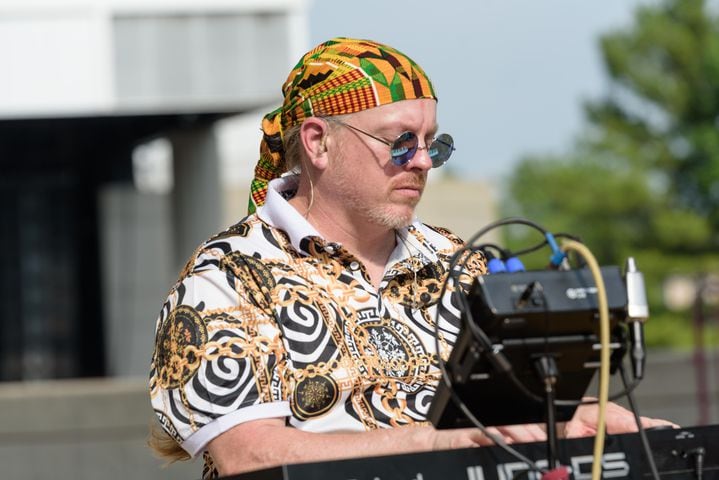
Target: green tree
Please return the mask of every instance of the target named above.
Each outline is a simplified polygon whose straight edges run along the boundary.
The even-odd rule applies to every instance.
[[[667,207],[680,211],[692,212],[706,219],[714,233],[719,230],[719,19],[702,0],[671,0],[658,5],[640,7],[636,12],[634,25],[631,29],[613,32],[603,36],[600,43],[605,66],[611,79],[611,93],[606,99],[586,105],[586,113],[593,127],[587,141],[593,149],[613,158],[615,164],[624,163],[645,171],[656,192],[666,197]],[[703,245],[707,248],[717,245],[715,236]]]
[[[719,271],[719,77],[719,18],[702,0],[668,0],[662,3],[642,6],[636,10],[634,25],[608,33],[600,39],[601,54],[610,80],[609,94],[600,100],[585,105],[588,126],[569,154],[553,156],[527,156],[508,180],[508,214],[519,214],[540,222],[552,231],[563,231],[579,235],[602,263],[621,264],[628,255],[636,256],[648,277],[648,291],[653,312],[672,326],[687,319],[686,313],[679,318],[666,311],[662,305],[661,288],[663,278],[672,273],[694,274],[703,271]],[[529,238],[512,229],[508,243],[512,246],[525,245]],[[657,343],[672,343],[679,339],[669,328],[661,337],[652,338]]]

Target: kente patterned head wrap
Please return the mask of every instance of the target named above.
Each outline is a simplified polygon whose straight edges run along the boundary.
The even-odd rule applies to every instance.
[[[322,43],[304,55],[289,75],[282,88],[284,98],[283,105],[265,116],[262,122],[263,137],[260,147],[260,156],[252,183],[248,211],[252,213],[260,206],[264,204],[268,182],[284,173],[285,165],[283,142],[283,132],[293,126],[301,124],[305,118],[317,115],[326,116],[348,114],[403,100],[425,98],[436,99],[431,82],[422,69],[410,58],[393,48],[373,41],[339,37]]]

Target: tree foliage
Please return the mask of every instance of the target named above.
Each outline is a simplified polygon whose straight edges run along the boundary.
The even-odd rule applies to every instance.
[[[630,254],[645,259],[652,274],[649,287],[655,310],[662,311],[660,285],[667,274],[681,272],[690,274],[719,268],[719,76],[719,16],[700,0],[668,0],[662,3],[641,6],[636,11],[632,26],[607,33],[600,40],[601,53],[610,83],[609,93],[603,98],[584,105],[588,124],[570,153],[556,156],[527,156],[508,180],[509,214],[519,214],[538,221],[553,231],[564,231],[579,235],[602,263],[620,263]],[[514,235],[509,244],[527,240]]]
[[[719,225],[719,18],[700,0],[672,0],[657,6],[642,6],[637,11],[632,29],[613,32],[602,37],[600,45],[606,69],[611,79],[612,92],[606,99],[586,105],[587,116],[593,127],[588,140],[590,148],[613,157],[613,163],[626,163],[646,171],[655,183],[654,188],[667,199],[667,207],[695,213],[705,218],[716,233]]]

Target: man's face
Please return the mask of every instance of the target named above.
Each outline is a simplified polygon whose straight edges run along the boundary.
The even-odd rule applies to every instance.
[[[390,143],[402,133],[408,131],[415,133],[419,140],[419,149],[408,163],[402,166],[395,165],[390,159],[390,146],[339,124],[332,125],[332,135],[340,135],[328,169],[323,175],[327,175],[327,185],[334,186],[337,202],[349,215],[364,218],[372,223],[391,228],[400,228],[410,224],[414,217],[415,208],[420,199],[426,182],[427,174],[432,165],[425,146],[431,142],[437,130],[436,119],[436,101],[429,99],[417,99],[397,102],[345,116],[342,121]]]

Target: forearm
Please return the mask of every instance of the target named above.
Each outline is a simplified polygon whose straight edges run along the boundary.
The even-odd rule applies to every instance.
[[[432,449],[428,433],[428,428],[383,429],[360,433],[333,433],[321,434],[301,431],[294,429],[287,429],[280,434],[283,438],[283,448],[271,447],[254,450],[257,463],[273,464],[294,463],[380,455],[385,454],[395,454],[426,450]]]
[[[207,447],[221,475],[226,475],[261,469],[284,464],[403,453],[474,446],[486,443],[486,439],[475,430],[438,431],[430,427],[406,427],[390,429],[382,429],[359,433],[311,433],[284,426],[273,421],[258,421],[238,426],[213,440]]]

